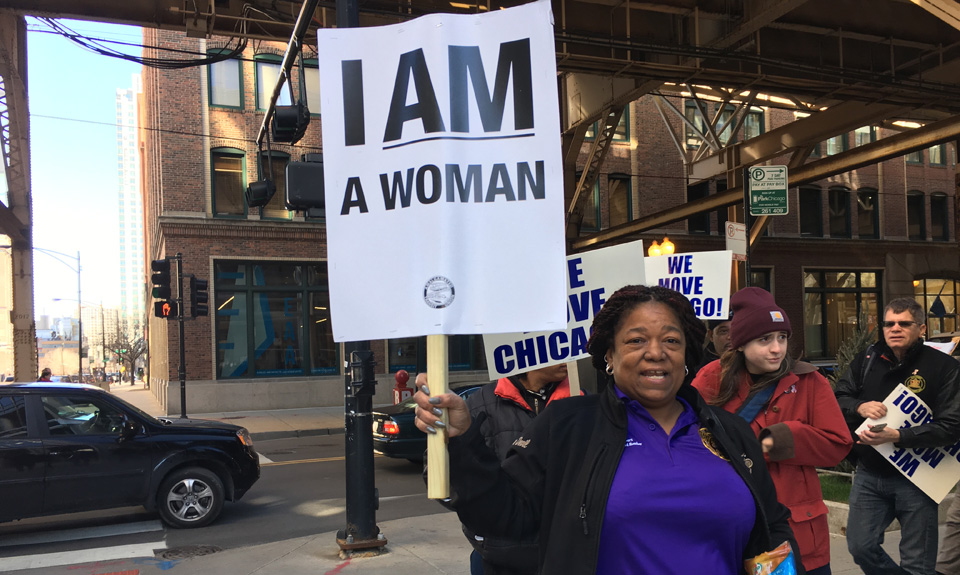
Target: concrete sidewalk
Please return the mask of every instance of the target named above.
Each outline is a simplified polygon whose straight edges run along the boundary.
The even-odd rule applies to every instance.
[[[378,523],[388,542],[386,552],[379,556],[340,559],[334,532],[247,548],[229,550],[214,554],[171,562],[148,561],[136,564],[141,575],[159,574],[177,565],[180,572],[220,575],[314,573],[388,573],[392,575],[469,574],[468,557],[471,549],[461,531],[455,513],[442,513]],[[188,412],[190,418],[218,420],[244,426],[256,440],[344,433],[343,406],[276,410],[196,414]],[[142,384],[111,385],[111,393],[155,416],[163,416],[160,405]],[[835,534],[831,536],[831,567],[834,575],[861,575],[862,571],[856,566],[847,550],[845,537]],[[893,558],[899,559],[900,531],[890,531],[884,545]],[[57,575],[76,572],[65,570],[43,571],[44,575]]]

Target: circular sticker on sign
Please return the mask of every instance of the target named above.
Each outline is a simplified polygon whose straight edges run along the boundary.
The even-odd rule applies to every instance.
[[[453,301],[455,296],[455,289],[453,283],[445,277],[441,276],[436,276],[429,279],[425,284],[423,297],[426,304],[432,308],[437,309],[447,308]]]

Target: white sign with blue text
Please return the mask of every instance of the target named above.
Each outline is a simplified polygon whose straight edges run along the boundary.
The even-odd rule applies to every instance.
[[[489,376],[496,379],[587,357],[586,345],[594,317],[609,295],[625,285],[644,284],[643,248],[642,241],[628,243],[573,255],[567,257],[567,325],[564,329],[532,333],[488,334],[483,336]]]
[[[690,300],[698,317],[705,320],[716,319],[726,319],[728,315],[731,283],[732,251],[716,251],[714,252],[694,252],[645,258],[645,274],[648,285],[658,285],[670,288],[682,293]]]
[[[562,329],[566,326],[564,208],[553,19],[550,1],[543,0],[481,15],[433,14],[393,26],[318,30],[318,51],[325,56],[320,72],[323,125],[327,248],[332,327],[335,341],[395,338],[436,334],[470,334]]]
[[[960,478],[960,441],[952,445],[938,448],[898,448],[891,442],[872,447],[886,458],[897,470],[939,504],[943,500]],[[871,425],[886,423],[890,428],[902,429],[931,422],[933,418],[931,410],[927,404],[903,384],[899,384],[887,397],[883,402],[887,409],[887,414],[882,418],[865,420],[855,431],[859,433]]]

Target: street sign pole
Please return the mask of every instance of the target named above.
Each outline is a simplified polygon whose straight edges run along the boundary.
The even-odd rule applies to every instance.
[[[744,220],[746,232],[746,251],[744,273],[744,287],[751,287],[750,234],[752,205],[751,204],[751,183],[750,168],[745,168],[743,174],[744,206]]]
[[[178,310],[179,344],[179,354],[180,364],[178,370],[180,385],[181,419],[187,419],[186,406],[186,395],[185,380],[186,376],[185,365],[185,333],[183,307],[183,284],[182,255],[179,251],[176,255],[177,273],[177,282],[178,288],[176,301]]]

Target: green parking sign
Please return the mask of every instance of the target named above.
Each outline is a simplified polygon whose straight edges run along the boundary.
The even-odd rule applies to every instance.
[[[751,216],[780,215],[785,215],[789,213],[787,192],[788,188],[788,175],[786,166],[754,166],[747,169],[748,175],[747,179],[749,202],[749,211]]]

